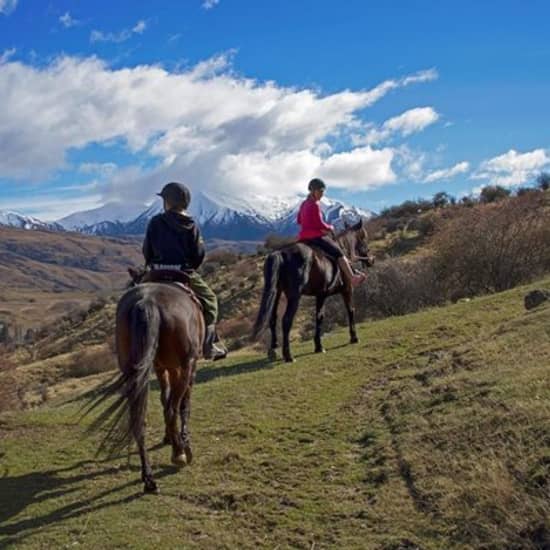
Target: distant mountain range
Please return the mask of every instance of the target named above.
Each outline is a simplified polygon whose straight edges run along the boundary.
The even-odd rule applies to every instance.
[[[287,235],[297,233],[296,215],[304,196],[289,200],[256,196],[244,199],[218,194],[214,195],[196,191],[193,196],[189,211],[201,228],[202,233],[206,239],[243,240],[260,240],[273,233]],[[0,212],[0,224],[28,229],[40,229],[54,231],[74,231],[90,235],[111,236],[143,235],[150,219],[162,211],[162,202],[158,200],[149,206],[134,202],[126,203],[109,203],[96,209],[74,213],[53,223],[43,222],[34,218],[13,212]],[[347,205],[341,202],[324,197],[321,204],[326,221],[341,229],[345,223],[352,223],[362,218],[370,218],[373,212]]]
[[[0,225],[13,227],[30,230],[40,230],[63,231],[64,227],[60,224],[55,222],[45,222],[33,217],[24,215],[13,211],[4,211],[0,210]]]

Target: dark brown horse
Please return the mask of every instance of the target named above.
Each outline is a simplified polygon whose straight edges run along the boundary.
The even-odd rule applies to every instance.
[[[353,290],[350,284],[345,282],[336,263],[319,250],[298,242],[268,254],[264,264],[264,288],[260,308],[253,331],[253,338],[257,337],[269,318],[269,325],[271,332],[271,344],[268,353],[268,358],[275,361],[278,344],[276,327],[278,304],[282,293],[286,295],[287,305],[282,321],[283,341],[283,359],[288,362],[294,361],[290,350],[289,335],[299,303],[301,295],[316,296],[316,323],[314,340],[316,352],[324,352],[321,340],[321,333],[324,314],[324,304],[327,297],[334,294],[341,294],[348,313],[350,337],[351,344],[358,342],[355,326],[353,300]],[[368,236],[362,220],[334,237],[351,261],[360,261],[363,267],[371,266],[374,260],[368,249]]]
[[[149,461],[145,444],[145,424],[150,376],[154,371],[160,384],[165,424],[165,443],[172,444],[172,462],[180,467],[192,461],[192,455],[188,425],[190,410],[190,399],[197,361],[201,356],[205,329],[202,311],[198,302],[191,293],[178,284],[162,282],[146,282],[129,288],[119,300],[116,315],[116,345],[120,375],[99,400],[104,401],[108,395],[118,392],[121,396],[95,421],[96,427],[114,418],[108,438],[112,448],[128,445],[133,435],[138,446],[145,492],[158,492]],[[140,278],[141,274],[131,271],[131,276]],[[181,420],[181,429],[178,431],[178,415]]]

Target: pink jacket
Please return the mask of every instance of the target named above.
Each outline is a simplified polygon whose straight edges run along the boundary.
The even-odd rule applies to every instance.
[[[323,236],[328,232],[334,230],[333,226],[326,223],[323,219],[322,213],[319,202],[310,197],[309,197],[301,204],[297,218],[297,222],[302,227],[298,236],[298,240],[304,240],[311,239]]]

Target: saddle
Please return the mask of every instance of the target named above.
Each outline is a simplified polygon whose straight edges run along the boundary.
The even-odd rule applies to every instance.
[[[162,283],[171,284],[179,288],[188,294],[200,308],[202,312],[203,308],[202,304],[197,296],[190,286],[190,280],[188,275],[184,271],[173,269],[153,269],[145,272],[141,280],[141,283],[146,283],[150,282],[155,283]]]

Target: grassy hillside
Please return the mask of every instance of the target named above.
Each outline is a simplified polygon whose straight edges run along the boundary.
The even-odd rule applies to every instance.
[[[162,494],[142,497],[137,455],[93,459],[99,436],[84,438],[85,423],[78,423],[78,412],[86,398],[50,403],[32,411],[0,415],[0,546],[106,548],[197,547],[397,548],[549,548],[550,540],[550,304],[525,312],[522,297],[529,288],[550,285],[550,278],[535,285],[416,314],[364,324],[359,329],[361,344],[349,347],[345,330],[326,337],[327,355],[311,355],[311,343],[296,345],[297,364],[267,363],[257,354],[235,354],[223,364],[202,363],[193,398],[192,429],[196,462],[179,472],[169,465],[169,448],[156,446],[163,434],[157,389],[150,396],[148,439]]]
[[[141,264],[142,260],[138,240],[102,238],[71,233],[60,233],[45,231],[32,231],[0,226],[0,321],[6,322],[11,326],[17,325],[24,329],[34,328],[90,303],[98,293],[104,293],[122,287],[127,279],[127,267]]]

